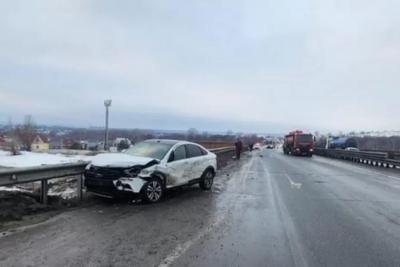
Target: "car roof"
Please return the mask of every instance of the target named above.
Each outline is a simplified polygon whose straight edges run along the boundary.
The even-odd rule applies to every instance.
[[[165,144],[174,145],[178,143],[183,142],[183,141],[178,140],[162,139],[148,139],[150,140],[146,140],[143,142],[152,143],[158,143]]]
[[[189,144],[200,145],[195,143],[183,140],[179,140],[165,139],[149,139],[144,141],[144,142],[151,143],[158,143],[171,145],[173,146],[179,144]]]

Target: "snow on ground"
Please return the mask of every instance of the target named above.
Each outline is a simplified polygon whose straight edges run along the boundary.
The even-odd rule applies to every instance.
[[[48,193],[49,196],[57,196],[62,198],[63,199],[71,199],[75,197],[77,197],[77,189],[75,188],[68,187],[61,191],[59,190],[55,190],[52,188],[50,189]]]
[[[0,191],[3,191],[16,192],[14,191],[19,192],[31,192],[28,190],[26,190],[22,188],[15,186],[10,186],[8,187],[4,186],[0,186]]]
[[[0,150],[0,151],[0,157],[5,156],[11,155],[9,154],[11,153],[6,151]]]
[[[37,153],[33,152],[23,152],[19,155],[11,156],[9,152],[4,151],[0,151],[0,167],[33,167],[37,166],[57,164],[68,163],[74,163],[80,161],[90,161],[93,156],[78,155],[68,156],[60,154]]]

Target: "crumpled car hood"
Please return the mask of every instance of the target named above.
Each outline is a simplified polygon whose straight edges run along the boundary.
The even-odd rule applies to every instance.
[[[91,162],[92,166],[105,167],[116,167],[127,168],[136,165],[145,165],[155,160],[156,159],[146,157],[142,157],[132,156],[127,154],[121,153],[103,153],[105,154],[100,154],[94,157],[93,158]]]

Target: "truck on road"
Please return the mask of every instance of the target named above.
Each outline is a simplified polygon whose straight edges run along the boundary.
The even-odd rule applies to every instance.
[[[305,155],[311,157],[313,157],[312,156],[314,152],[314,137],[312,134],[297,130],[297,131],[290,132],[289,134],[285,136],[284,140],[283,149],[284,154],[299,155]]]

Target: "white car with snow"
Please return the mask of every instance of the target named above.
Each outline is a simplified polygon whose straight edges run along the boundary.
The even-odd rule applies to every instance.
[[[184,185],[192,185],[198,183],[203,190],[210,190],[212,186],[217,167],[216,155],[198,144],[184,141],[168,140],[149,140],[139,143],[122,153],[106,153],[95,156],[87,167],[85,173],[85,185],[88,191],[107,197],[117,197],[123,195],[139,194],[145,200],[149,202],[156,202],[160,200],[164,194],[166,189]]]

